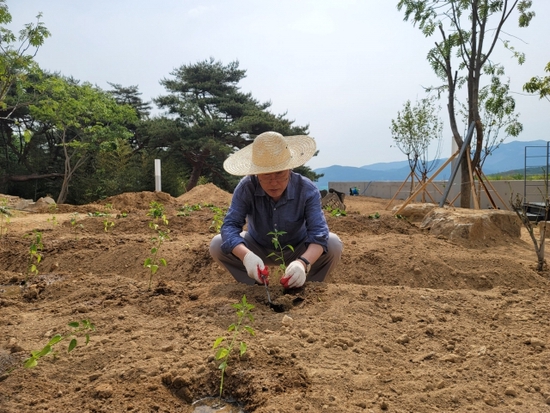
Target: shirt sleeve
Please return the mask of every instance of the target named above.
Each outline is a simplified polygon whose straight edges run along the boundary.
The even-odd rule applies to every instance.
[[[307,192],[307,198],[305,204],[305,213],[307,233],[305,244],[308,245],[312,243],[317,244],[322,246],[325,253],[327,252],[329,232],[328,226],[322,207],[320,191],[319,191],[312,182],[308,187]]]
[[[243,243],[246,245],[245,239],[240,235],[246,222],[246,218],[251,206],[251,199],[253,199],[253,187],[248,183],[250,178],[245,176],[239,183],[235,189],[233,194],[231,203],[220,230],[222,241],[221,249],[226,254],[230,254],[238,244]]]

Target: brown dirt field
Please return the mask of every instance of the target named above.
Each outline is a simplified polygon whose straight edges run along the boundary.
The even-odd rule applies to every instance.
[[[318,412],[550,412],[549,336],[550,306],[548,274],[535,272],[536,256],[532,244],[524,231],[520,240],[501,235],[471,245],[431,234],[414,223],[393,217],[384,200],[361,197],[346,197],[347,217],[326,216],[331,229],[344,241],[344,258],[326,283],[309,284],[297,295],[283,295],[281,286],[272,276],[270,290],[273,300],[286,308],[282,314],[267,307],[264,287],[240,285],[211,261],[208,251],[214,213],[210,206],[178,216],[179,208],[200,204],[228,207],[231,195],[211,185],[203,185],[178,198],[151,192],[122,194],[97,204],[76,207],[68,205],[33,213],[17,212],[8,222],[3,221],[0,242],[0,412],[199,412],[189,402],[218,394],[220,375],[211,345],[217,337],[228,336],[227,327],[237,320],[233,306],[244,294],[253,306],[255,336],[244,336],[249,349],[244,357],[232,356],[224,383],[224,396],[238,399],[246,413]],[[148,290],[149,273],[143,264],[152,247],[148,211],[151,200],[162,203],[166,209],[170,239],[163,244],[159,253],[168,263],[155,274],[152,290]],[[68,322],[88,319],[96,326],[86,347],[80,335],[77,348],[67,354],[67,339],[55,346],[56,355],[45,355],[32,370],[21,366],[32,350],[39,350],[56,334],[68,334]],[[43,246],[37,276],[27,278],[27,271],[32,231],[41,231]],[[115,222],[105,231],[104,221]],[[379,219],[368,217],[379,211]],[[100,211],[108,216],[92,216]]]

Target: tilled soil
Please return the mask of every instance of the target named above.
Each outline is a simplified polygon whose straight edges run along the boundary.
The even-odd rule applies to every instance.
[[[242,357],[232,352],[223,387],[224,398],[237,400],[246,412],[550,412],[549,351],[548,346],[550,304],[548,274],[535,272],[536,256],[528,236],[513,240],[506,235],[471,245],[432,235],[417,224],[393,217],[386,200],[346,196],[347,216],[326,216],[331,230],[344,240],[344,253],[341,263],[326,283],[310,283],[293,295],[284,294],[275,274],[271,278],[271,298],[285,310],[277,313],[268,307],[264,287],[239,285],[210,259],[207,246],[215,232],[216,208],[228,207],[232,196],[209,184],[201,186],[178,198],[150,192],[124,194],[86,207],[65,205],[32,213],[18,211],[2,225],[0,244],[0,412],[193,412],[192,401],[219,394],[220,374],[212,346],[218,336],[232,337],[227,327],[238,320],[233,305],[245,297],[254,307],[253,335],[242,335],[248,350]],[[158,252],[168,265],[160,267],[149,286],[150,271],[143,265],[152,248],[149,210],[152,200],[165,206],[169,236]],[[68,322],[88,320],[95,325],[88,344],[80,333],[77,347],[67,354],[68,337],[54,346],[55,353],[41,357],[34,369],[21,366],[32,350],[41,350],[54,335],[70,336]],[[29,274],[30,244],[40,232],[43,246],[37,275]]]

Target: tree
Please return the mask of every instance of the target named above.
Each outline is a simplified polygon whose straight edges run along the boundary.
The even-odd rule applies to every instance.
[[[286,120],[283,115],[275,115],[269,112],[270,103],[261,103],[254,99],[251,94],[241,92],[238,84],[245,76],[245,70],[241,70],[237,61],[224,65],[212,58],[195,64],[183,65],[170,74],[174,77],[162,79],[161,83],[170,94],[153,99],[159,107],[167,110],[167,117],[175,120],[175,126],[164,128],[165,134],[156,136],[154,140],[158,148],[167,148],[167,155],[181,157],[182,161],[190,169],[186,187],[187,192],[195,186],[201,176],[207,175],[213,180],[222,181],[221,187],[229,187],[230,182],[222,167],[223,162],[232,151],[239,149],[250,143],[256,135],[269,130],[273,130],[285,134],[300,134],[307,133],[307,127],[293,126],[293,121]]]
[[[17,92],[21,92],[21,82],[24,81],[27,74],[38,68],[33,59],[45,39],[51,35],[41,20],[42,15],[38,13],[36,23],[31,23],[27,24],[20,31],[18,36],[4,26],[12,21],[12,17],[4,0],[0,0],[0,108],[4,113],[2,118],[8,118],[14,110],[22,104],[18,99],[14,99],[12,105],[8,105],[5,100],[11,89],[15,86]],[[16,97],[21,93],[14,93]]]
[[[132,135],[124,125],[136,121],[136,113],[129,105],[118,105],[115,100],[105,92],[88,83],[80,84],[70,79],[66,79],[58,76],[50,76],[45,81],[42,94],[38,103],[30,106],[30,112],[36,121],[40,121],[57,140],[57,146],[61,148],[64,161],[63,180],[57,200],[58,205],[65,202],[69,191],[69,185],[76,171],[85,164],[92,153],[111,150],[118,139],[129,139]]]
[[[409,99],[404,105],[402,112],[398,112],[396,121],[392,119],[390,128],[395,145],[407,156],[411,173],[411,180],[410,193],[412,194],[414,187],[414,176],[418,173],[421,182],[426,182],[428,173],[435,167],[435,162],[439,154],[440,144],[442,133],[442,123],[437,115],[438,109],[435,105],[435,97],[429,97],[420,100],[413,106]],[[428,151],[433,140],[435,140],[438,142],[437,150],[430,163]]]
[[[513,49],[507,41],[500,38],[504,35],[503,28],[515,9],[519,14],[519,27],[527,27],[534,15],[530,10],[531,0],[400,0],[397,7],[405,10],[405,20],[411,19],[414,25],[418,26],[425,36],[432,36],[437,29],[442,39],[428,52],[428,60],[437,76],[446,82],[436,90],[448,94],[447,106],[453,138],[459,149],[463,144],[463,138],[460,133],[457,118],[456,102],[458,89],[465,85],[467,90],[468,125],[475,123],[475,147],[472,168],[478,168],[484,140],[484,129],[479,108],[481,81],[484,67],[494,65],[489,59],[500,40],[502,40],[505,47],[512,51],[520,64],[524,62],[524,56]],[[461,191],[460,206],[466,208],[470,208],[471,192],[468,170],[468,159],[466,155],[461,161]]]
[[[139,119],[148,118],[152,107],[151,106],[150,102],[144,102],[141,97],[141,93],[137,85],[133,85],[128,87],[124,87],[121,85],[108,82],[108,83],[113,89],[108,91],[109,94],[113,96],[117,103],[121,105],[128,105],[134,108]]]
[[[479,158],[480,169],[482,169],[485,161],[504,141],[508,136],[517,137],[523,129],[523,125],[519,121],[519,114],[515,112],[515,101],[509,94],[510,86],[509,81],[503,82],[501,78],[504,74],[504,69],[499,65],[487,67],[486,74],[491,76],[491,83],[481,88],[479,95],[479,107],[480,117],[482,121],[484,136],[484,141]],[[464,124],[467,124],[468,114],[468,108],[466,104],[460,104],[460,111],[464,120]],[[500,133],[504,130],[504,136]]]
[[[545,98],[550,101],[550,76],[541,77],[533,77],[523,86],[523,90],[530,93],[538,93],[540,98]],[[546,66],[544,70],[550,74],[550,61]]]

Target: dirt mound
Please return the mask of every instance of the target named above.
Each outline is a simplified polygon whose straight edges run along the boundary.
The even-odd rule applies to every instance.
[[[443,236],[449,239],[472,248],[478,247],[481,245],[487,247],[491,245],[505,245],[520,239],[522,224],[519,218],[512,211],[490,210],[475,210],[447,208],[434,208],[426,216],[420,225],[420,228],[429,229],[430,233],[436,236]]]
[[[159,192],[141,191],[143,192],[129,193],[125,193],[107,198],[100,203],[104,205],[110,204],[114,210],[130,212],[137,210],[149,210],[151,202],[158,202],[165,206],[174,206],[176,203],[175,198],[168,194],[163,192]]]
[[[211,204],[218,207],[227,207],[231,203],[232,195],[229,193],[224,191],[209,182],[208,184],[197,186],[190,191],[178,197],[175,201],[180,205],[193,205],[201,203],[202,204]]]

